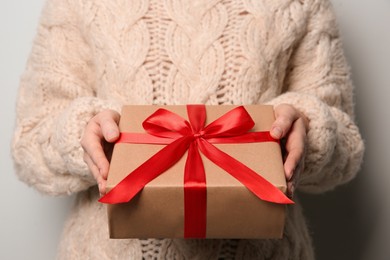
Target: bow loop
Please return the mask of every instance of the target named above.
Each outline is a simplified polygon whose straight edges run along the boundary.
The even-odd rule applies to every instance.
[[[246,133],[252,129],[255,124],[253,120],[249,114],[243,106],[239,106],[231,110],[214,121],[207,125],[204,129],[205,134],[206,138],[219,137],[229,137],[238,136]]]
[[[175,139],[185,136],[191,135],[192,131],[191,124],[190,126],[189,122],[180,116],[172,112],[161,108],[157,110],[147,118],[145,120],[142,125],[146,132],[150,134],[155,136],[168,138]]]

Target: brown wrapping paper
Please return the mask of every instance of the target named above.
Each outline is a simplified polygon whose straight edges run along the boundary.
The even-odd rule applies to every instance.
[[[203,156],[202,157],[206,173],[207,189],[207,238],[282,238],[285,218],[285,205],[274,204],[260,200],[245,187],[230,175]],[[180,161],[171,168],[149,183],[133,200],[128,203],[107,206],[110,238],[182,238],[184,234],[184,196],[183,183],[186,154]],[[286,192],[286,185],[280,148],[278,143],[272,142],[263,143],[231,144],[214,144],[219,148],[258,173],[282,191]],[[163,147],[162,145],[117,143],[114,148],[107,183],[107,191],[112,188],[131,172]],[[119,125],[121,132],[145,133],[141,123],[161,106],[124,106]],[[251,105],[245,107],[255,122],[254,131],[269,131],[274,119],[273,106]],[[207,116],[206,125],[233,108],[235,106],[206,106]],[[172,111],[187,119],[186,106],[163,106],[168,110]]]

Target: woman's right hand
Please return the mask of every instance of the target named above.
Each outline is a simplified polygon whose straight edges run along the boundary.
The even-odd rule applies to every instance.
[[[84,156],[83,158],[97,182],[100,194],[103,195],[106,193],[106,184],[109,167],[109,159],[111,155],[113,147],[113,143],[119,138],[119,131],[118,124],[120,116],[119,113],[113,110],[104,110],[96,115],[88,122],[81,140],[81,145],[84,151]]]

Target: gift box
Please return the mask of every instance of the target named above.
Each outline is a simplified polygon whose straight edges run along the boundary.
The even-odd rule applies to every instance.
[[[114,147],[107,182],[107,193],[100,201],[107,204],[109,230],[110,238],[282,238],[285,219],[285,204],[293,203],[285,196],[286,186],[280,144],[268,134],[274,119],[273,106],[258,105],[240,106],[206,106],[200,105],[186,106],[123,106],[119,125],[121,136]]]

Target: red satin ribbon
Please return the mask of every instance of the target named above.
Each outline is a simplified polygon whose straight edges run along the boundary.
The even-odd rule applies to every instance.
[[[159,109],[143,122],[143,126],[148,134],[130,133],[122,133],[117,143],[165,144],[166,146],[130,173],[117,185],[98,201],[111,204],[129,202],[145,185],[175,164],[188,151],[184,174],[185,227],[184,238],[206,238],[206,212],[207,200],[206,179],[204,169],[199,150],[210,160],[219,166],[238,180],[259,198],[265,201],[282,204],[294,204],[291,200],[277,188],[255,172],[229,155],[215,147],[212,143],[245,143],[278,141],[270,136],[269,132],[248,132],[254,127],[254,122],[243,106],[236,107],[208,125],[204,126],[206,119],[205,105],[188,105],[187,110],[189,122],[176,114],[165,109]]]

